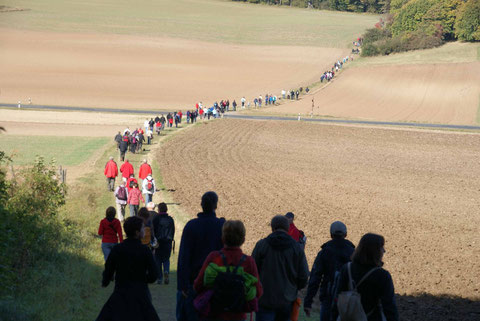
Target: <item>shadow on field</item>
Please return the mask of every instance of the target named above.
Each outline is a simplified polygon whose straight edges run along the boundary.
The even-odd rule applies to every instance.
[[[403,321],[476,321],[480,320],[480,300],[471,300],[454,296],[442,295],[436,296],[428,294],[420,294],[416,295],[396,295],[397,304],[399,315],[399,319]],[[319,320],[319,315],[320,305],[316,297],[313,307],[312,318],[307,318],[301,310],[301,320]],[[303,290],[302,297],[306,294]]]

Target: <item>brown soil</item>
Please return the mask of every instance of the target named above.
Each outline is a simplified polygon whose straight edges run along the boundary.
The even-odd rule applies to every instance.
[[[323,243],[329,240],[329,226],[333,220],[343,220],[349,228],[349,239],[356,243],[365,232],[373,232],[385,235],[386,242],[385,268],[391,272],[400,302],[400,307],[405,320],[447,320],[445,313],[463,320],[475,320],[478,316],[480,296],[480,248],[478,244],[479,225],[480,183],[476,174],[480,171],[480,135],[474,134],[345,127],[292,122],[221,120],[198,125],[166,142],[157,156],[166,188],[174,191],[174,197],[193,218],[198,211],[201,194],[209,190],[217,191],[220,199],[218,214],[227,218],[243,220],[247,228],[247,239],[244,249],[250,253],[256,241],[269,234],[269,220],[274,215],[293,211],[296,215],[296,225],[309,236],[306,251],[310,266]]]
[[[305,85],[317,79],[322,71],[334,60],[345,55],[345,49],[281,46],[251,46],[207,43],[188,40],[134,36],[91,34],[77,34],[24,31],[1,29],[0,34],[1,49],[0,54],[0,101],[6,103],[27,102],[30,97],[33,104],[108,107],[139,109],[167,109],[192,107],[198,100],[211,105],[215,100],[257,96],[273,92],[277,94],[284,88]]]
[[[293,114],[301,113],[310,115],[312,108],[312,97],[316,101],[313,110],[314,115],[389,121],[412,121],[457,124],[476,124],[477,110],[479,106],[480,92],[480,62],[473,63],[383,66],[351,68],[346,69],[331,83],[327,87],[312,94],[304,96],[300,101],[264,110],[269,112]]]

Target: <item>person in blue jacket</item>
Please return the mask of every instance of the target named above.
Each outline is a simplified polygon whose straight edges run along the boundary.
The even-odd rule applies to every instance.
[[[216,212],[218,201],[218,197],[215,192],[209,191],[202,196],[201,206],[203,211],[197,214],[197,218],[190,220],[185,226],[182,234],[178,260],[177,275],[177,296],[176,317],[178,321],[193,321],[198,320],[198,316],[193,304],[196,294],[193,288],[194,281],[202,267],[204,261],[210,252],[219,250],[223,247],[222,238],[222,229],[225,219],[216,217]]]

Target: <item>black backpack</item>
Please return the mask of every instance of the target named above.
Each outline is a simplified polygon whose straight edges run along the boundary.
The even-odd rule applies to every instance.
[[[234,267],[228,265],[224,253],[220,251],[224,266],[226,267],[226,272],[219,272],[215,279],[213,288],[214,292],[211,301],[211,309],[214,314],[225,312],[231,312],[235,313],[244,312],[246,303],[245,296],[246,289],[245,286],[245,280],[243,276],[237,274],[237,270],[246,259],[245,255],[242,256],[238,264]]]

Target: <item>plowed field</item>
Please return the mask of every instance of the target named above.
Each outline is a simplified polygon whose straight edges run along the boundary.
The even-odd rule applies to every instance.
[[[249,254],[257,240],[270,234],[269,221],[273,215],[293,211],[296,215],[296,225],[309,236],[306,251],[310,266],[323,243],[329,240],[329,226],[333,220],[343,220],[348,228],[348,238],[356,244],[364,233],[373,232],[385,235],[386,241],[385,269],[391,271],[399,298],[403,320],[445,320],[445,314],[464,320],[478,319],[479,303],[480,266],[479,227],[480,183],[478,176],[480,169],[480,135],[472,134],[332,126],[296,122],[221,120],[195,126],[166,142],[158,156],[165,186],[174,191],[175,200],[192,218],[199,211],[201,194],[208,190],[215,190],[220,196],[218,215],[231,219],[243,219],[247,228],[247,240],[244,248]]]

